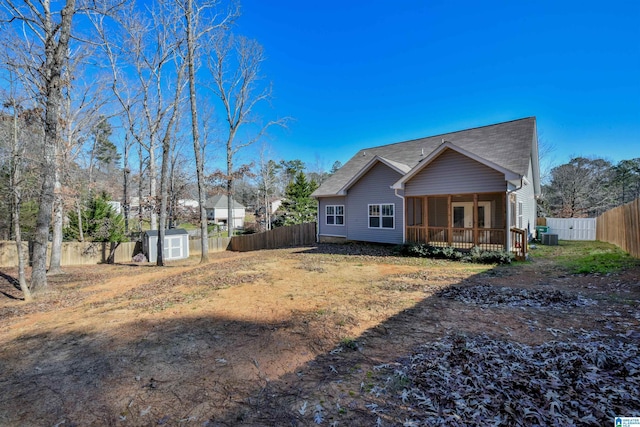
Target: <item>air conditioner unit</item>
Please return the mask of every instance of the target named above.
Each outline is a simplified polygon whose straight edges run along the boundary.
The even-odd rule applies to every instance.
[[[542,244],[547,245],[558,245],[558,236],[559,235],[555,234],[544,233],[543,235],[542,233]]]

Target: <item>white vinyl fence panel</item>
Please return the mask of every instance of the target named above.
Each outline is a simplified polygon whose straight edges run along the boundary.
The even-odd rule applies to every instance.
[[[559,240],[596,240],[596,218],[546,218],[546,224],[549,228],[548,233],[553,234],[557,234]]]

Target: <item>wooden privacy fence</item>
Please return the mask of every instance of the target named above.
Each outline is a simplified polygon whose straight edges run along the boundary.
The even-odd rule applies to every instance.
[[[109,262],[131,262],[131,259],[136,253],[141,251],[141,245],[137,242],[112,243],[106,242],[63,242],[61,249],[61,266],[76,265],[92,265]],[[14,267],[18,265],[17,248],[15,241],[0,241],[0,267]],[[24,241],[23,246],[25,255],[30,254],[28,243]],[[48,246],[48,254],[51,254],[51,243]]]
[[[251,235],[235,236],[231,238],[225,237],[209,237],[209,251],[213,252],[230,250],[239,251],[249,251],[263,249],[273,249],[293,246],[314,245],[316,238],[316,223],[311,223],[277,228],[273,230]],[[105,242],[63,242],[61,250],[61,266],[80,265],[92,265],[111,262],[118,263],[131,262],[132,257],[138,253],[142,252],[142,246],[140,242],[126,242],[117,244]],[[12,241],[0,241],[0,267],[16,267],[18,263],[16,242]],[[201,254],[200,239],[189,239],[189,252],[191,256]],[[29,254],[28,243],[24,241],[23,246],[25,255]],[[51,244],[49,244],[48,254],[50,254]]]
[[[249,235],[234,236],[231,241],[230,249],[234,251],[251,251],[265,249],[274,249],[293,246],[297,246],[314,245],[316,241],[316,223],[307,223],[296,225],[276,228],[272,230]]]
[[[105,242],[63,242],[61,249],[61,266],[82,265],[93,265],[103,263],[124,263],[131,262],[133,256],[142,251],[142,246],[140,242],[109,243]],[[0,267],[17,267],[18,263],[16,241],[0,241]],[[209,237],[209,252],[226,251],[229,246],[230,238]],[[200,239],[189,240],[190,255],[201,255]],[[25,256],[29,254],[28,242],[23,242]],[[51,250],[51,243],[48,247],[48,255]]]
[[[634,201],[622,206],[617,207],[608,211],[601,215],[596,220],[596,239],[602,241],[610,243],[620,247],[636,258],[640,258],[640,198]]]
[[[208,248],[210,252],[214,252],[225,251],[229,249],[231,238],[227,237],[208,237]],[[197,255],[201,255],[201,241],[200,237],[195,239],[189,239],[189,252],[190,256]]]

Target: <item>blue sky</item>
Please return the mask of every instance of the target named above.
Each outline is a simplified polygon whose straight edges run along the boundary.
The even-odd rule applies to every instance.
[[[554,151],[544,160],[553,165],[565,163],[577,155],[603,157],[614,162],[640,156],[640,1],[440,1],[397,0],[393,1],[362,1],[242,0],[242,13],[235,32],[257,39],[264,47],[268,58],[262,70],[274,86],[272,109],[261,113],[269,118],[287,116],[294,118],[286,130],[272,130],[269,144],[277,158],[304,160],[309,167],[319,164],[328,170],[336,159],[344,163],[359,149],[536,115],[540,140]]]

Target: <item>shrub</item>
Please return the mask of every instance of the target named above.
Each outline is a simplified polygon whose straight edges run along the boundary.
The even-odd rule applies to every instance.
[[[469,252],[463,252],[453,247],[436,247],[426,244],[414,243],[412,244],[404,244],[399,246],[396,251],[400,255],[404,256],[441,259],[445,259],[457,261],[490,264],[508,264],[512,262],[515,257],[510,252],[504,251],[489,251],[476,247],[472,248]]]
[[[68,216],[69,222],[67,227],[63,230],[65,240],[78,240],[80,236],[80,225],[82,228],[83,239],[87,241],[100,242],[122,242],[126,240],[124,229],[124,218],[121,214],[117,214],[113,208],[109,203],[109,197],[104,191],[101,195],[93,196],[89,201],[88,206],[81,210],[80,217],[76,211],[69,211]]]

